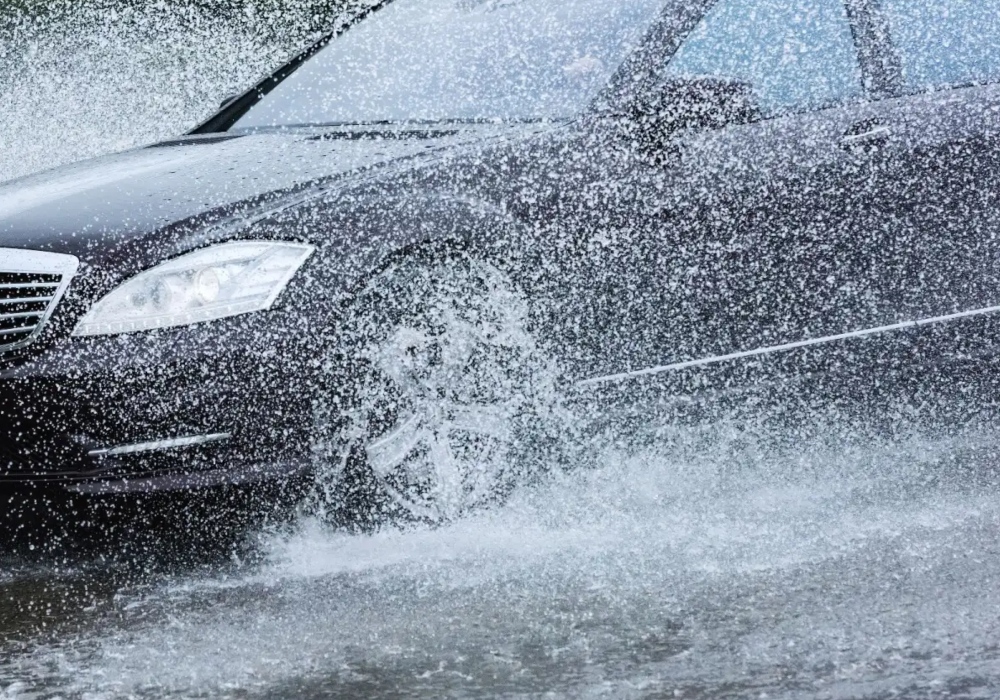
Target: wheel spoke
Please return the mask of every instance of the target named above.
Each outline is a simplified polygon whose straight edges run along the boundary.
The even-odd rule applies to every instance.
[[[373,470],[383,478],[389,476],[394,470],[405,462],[411,455],[426,439],[426,432],[422,424],[422,416],[417,414],[400,423],[392,430],[381,438],[367,445],[365,450]]]
[[[512,469],[508,463],[515,434],[514,423],[532,401],[523,379],[535,372],[548,370],[526,328],[527,301],[511,289],[506,277],[495,268],[468,259],[446,260],[425,268],[416,262],[400,264],[378,279],[357,300],[363,314],[355,321],[361,343],[356,346],[373,370],[359,390],[367,426],[392,424],[390,431],[368,435],[360,451],[383,493],[411,517],[437,522],[455,517],[469,509],[492,500]]]
[[[430,487],[432,503],[436,504],[441,515],[445,517],[453,517],[459,513],[465,504],[465,477],[468,467],[456,458],[449,434],[435,434],[429,452],[429,456],[432,461],[434,476],[434,482]]]

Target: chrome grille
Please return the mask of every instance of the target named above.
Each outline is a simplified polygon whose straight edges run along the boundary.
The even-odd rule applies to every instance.
[[[33,251],[0,248],[0,352],[10,351],[31,343],[38,335],[56,307],[78,267],[78,260],[73,256]]]

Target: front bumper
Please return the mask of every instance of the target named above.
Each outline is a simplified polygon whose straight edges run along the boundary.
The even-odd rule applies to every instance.
[[[288,335],[288,320],[279,312],[252,315],[198,326],[115,337],[71,338],[53,344],[28,360],[0,365],[0,485],[29,484],[91,494],[177,490],[286,477],[308,470],[310,463],[309,439],[318,364],[301,361],[304,357],[317,357],[316,348],[307,348],[309,333]]]

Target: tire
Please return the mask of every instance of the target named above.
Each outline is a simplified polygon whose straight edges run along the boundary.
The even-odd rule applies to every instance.
[[[531,479],[549,467],[536,446],[559,412],[555,389],[557,370],[529,330],[529,303],[499,268],[461,253],[436,260],[407,259],[383,271],[358,294],[347,317],[345,349],[331,365],[347,364],[346,385],[328,394],[317,409],[316,444],[318,486],[324,512],[337,524],[375,526],[389,519],[435,524],[450,521],[470,511],[502,501],[516,485]]]

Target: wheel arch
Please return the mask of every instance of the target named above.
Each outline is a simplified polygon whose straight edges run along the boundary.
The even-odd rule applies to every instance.
[[[350,207],[314,212],[326,228],[337,233],[319,244],[303,278],[283,304],[304,311],[316,352],[330,352],[341,346],[344,324],[359,295],[370,282],[396,263],[417,256],[431,260],[448,255],[466,254],[485,260],[510,276],[518,288],[524,288],[524,271],[533,267],[526,263],[532,249],[532,227],[494,202],[446,191],[424,191],[416,193],[393,194],[353,199]]]
[[[503,206],[486,200],[448,192],[430,191],[377,200],[376,211],[370,210],[353,218],[361,234],[359,243],[354,250],[345,251],[336,265],[340,279],[343,308],[349,306],[359,291],[374,278],[399,261],[416,256],[431,259],[445,255],[467,254],[483,258],[514,277],[521,277],[520,271],[530,252],[533,229],[527,223],[508,212]]]

